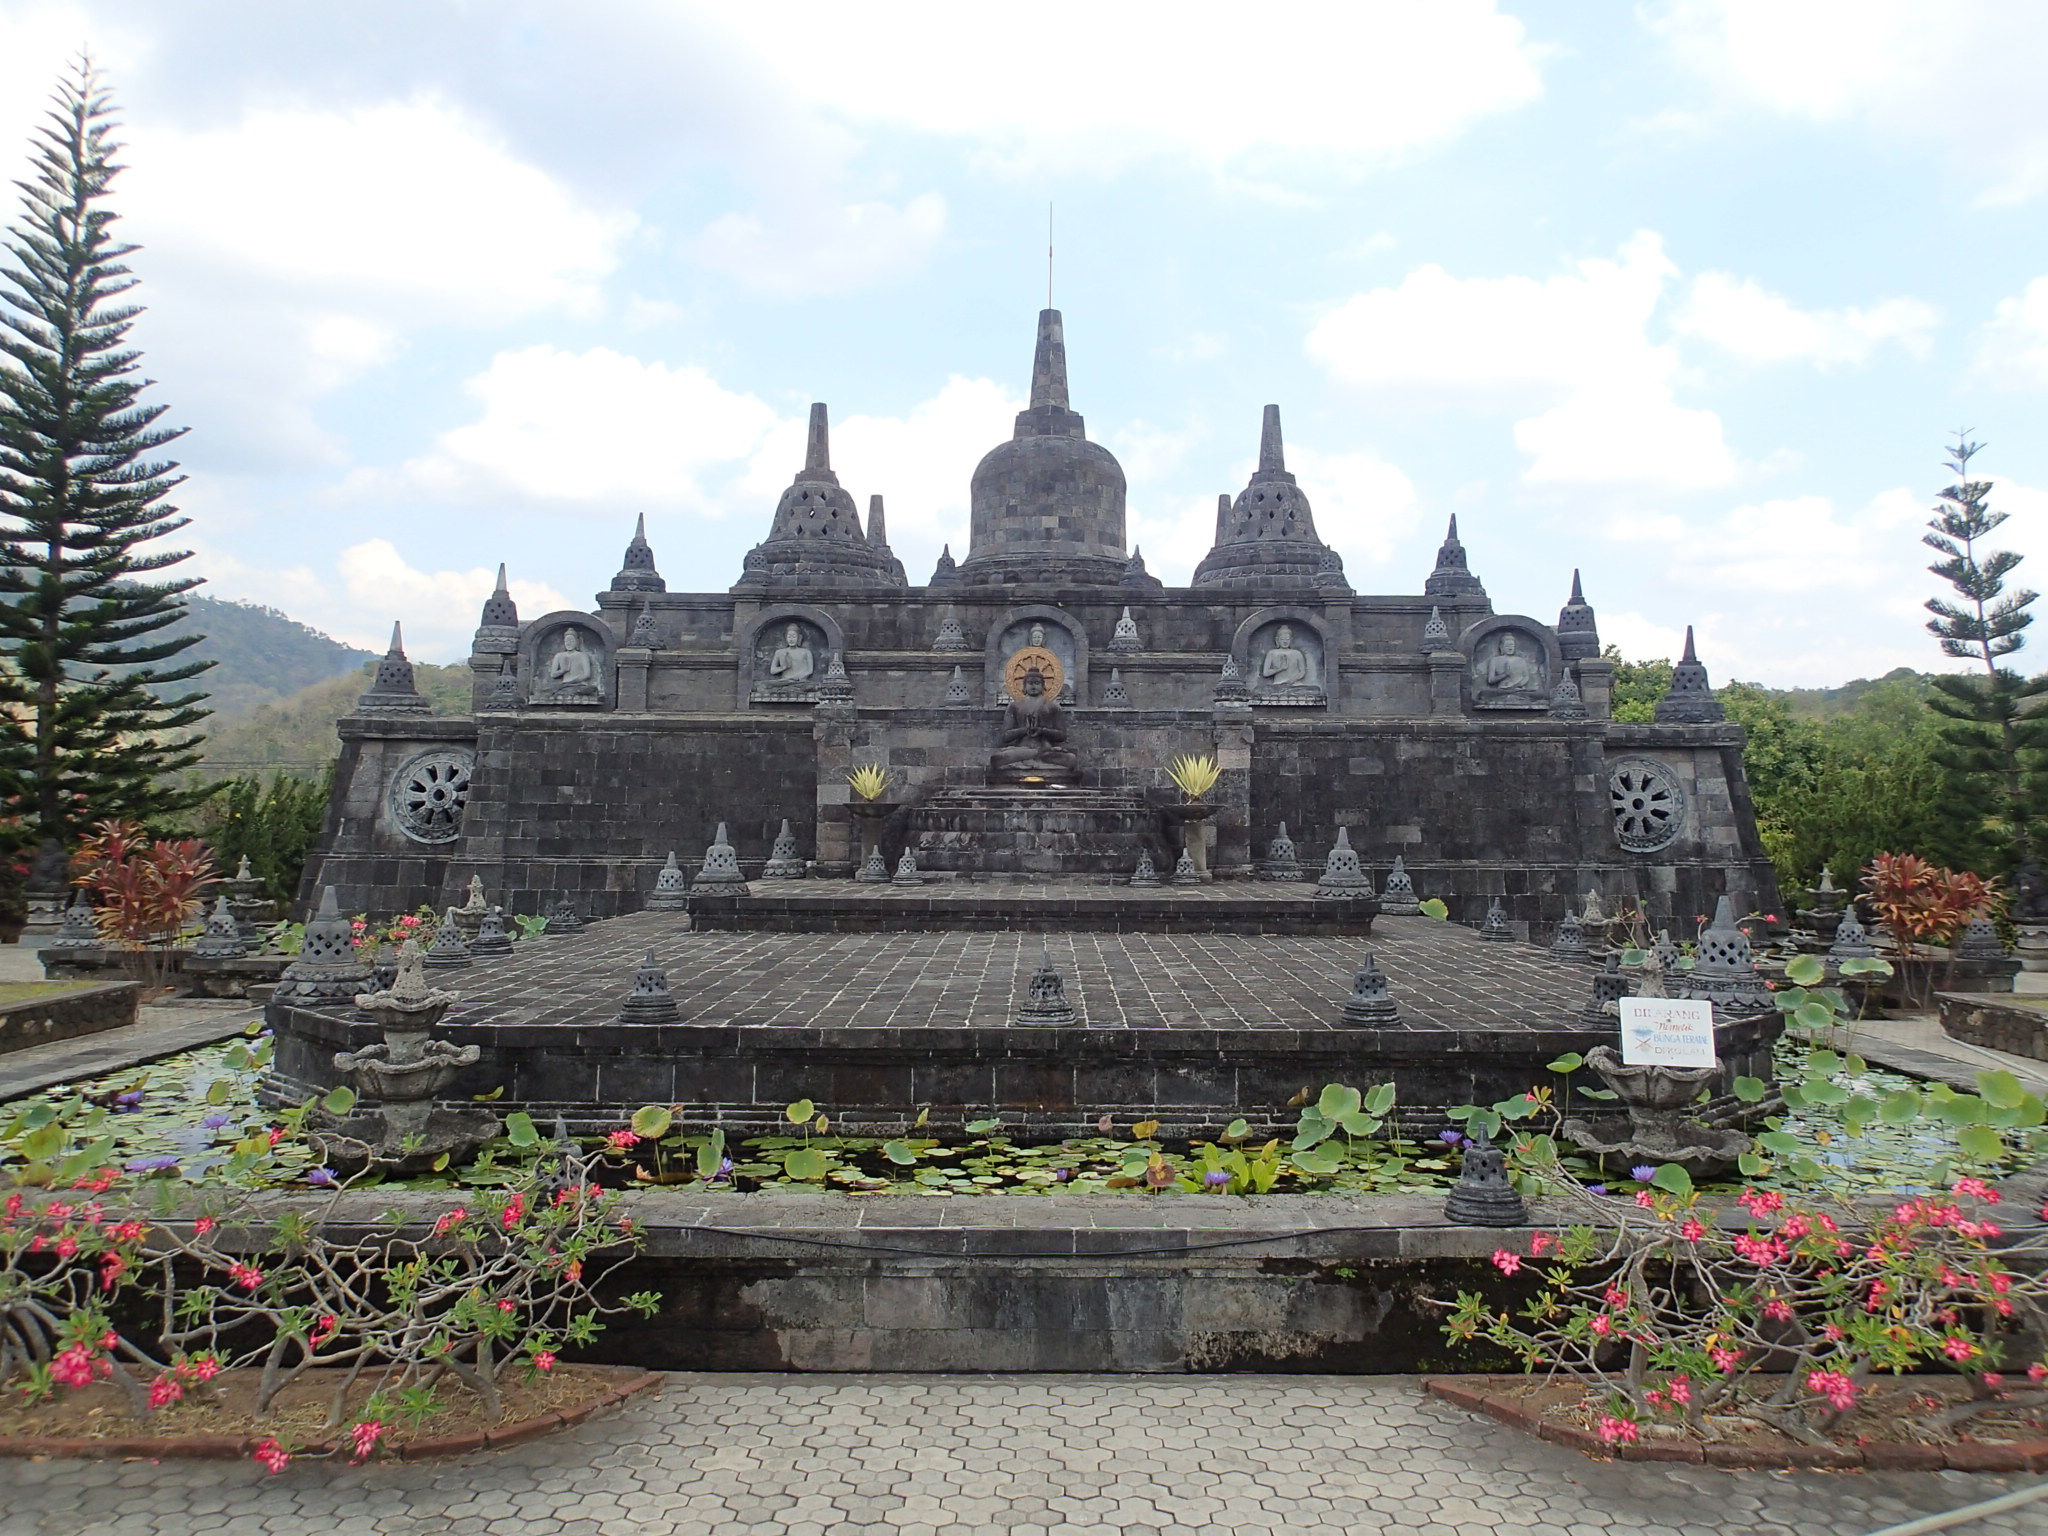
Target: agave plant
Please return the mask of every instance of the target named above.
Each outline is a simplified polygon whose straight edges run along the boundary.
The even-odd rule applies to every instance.
[[[889,786],[892,781],[886,770],[877,764],[868,764],[857,768],[847,775],[847,780],[856,795],[862,799],[871,802],[879,799]]]
[[[1167,768],[1167,774],[1180,789],[1189,802],[1198,802],[1211,791],[1221,779],[1221,769],[1214,757],[1183,754],[1174,759]]]

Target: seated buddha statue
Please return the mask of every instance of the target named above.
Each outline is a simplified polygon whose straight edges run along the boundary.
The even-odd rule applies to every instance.
[[[1077,778],[1077,755],[1065,747],[1066,733],[1063,710],[1056,700],[1046,696],[1044,675],[1035,667],[1025,672],[1022,680],[1023,696],[1012,700],[1005,709],[1001,746],[991,756],[990,782],[1035,785],[1073,783]]]

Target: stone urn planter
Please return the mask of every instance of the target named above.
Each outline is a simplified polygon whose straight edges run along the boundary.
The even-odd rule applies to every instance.
[[[1586,1062],[1617,1096],[1625,1113],[1575,1115],[1561,1126],[1566,1138],[1598,1158],[1608,1174],[1624,1177],[1641,1165],[1677,1163],[1695,1178],[1717,1177],[1734,1169],[1740,1154],[1750,1148],[1751,1137],[1743,1131],[1714,1128],[1702,1123],[1695,1112],[1701,1090],[1715,1084],[1723,1073],[1720,1067],[1629,1066],[1612,1047],[1600,1046],[1586,1053]]]
[[[1173,822],[1178,830],[1182,847],[1195,867],[1198,876],[1205,882],[1213,878],[1209,870],[1207,838],[1203,824],[1217,815],[1222,807],[1205,801],[1183,801],[1162,806],[1163,814]]]
[[[2014,952],[2025,972],[2048,972],[2048,923],[2023,922],[2017,925],[2017,939]]]
[[[855,798],[849,802],[848,809],[858,831],[859,846],[856,862],[857,869],[865,866],[878,851],[883,825],[896,807],[884,801]]]

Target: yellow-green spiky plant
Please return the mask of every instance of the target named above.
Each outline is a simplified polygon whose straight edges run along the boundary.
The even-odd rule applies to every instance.
[[[884,768],[876,764],[869,764],[857,768],[846,777],[855,794],[864,800],[872,802],[880,798],[890,785],[892,779]]]
[[[1168,775],[1190,802],[1199,801],[1213,789],[1220,780],[1221,770],[1214,757],[1183,754],[1174,759],[1167,769]]]

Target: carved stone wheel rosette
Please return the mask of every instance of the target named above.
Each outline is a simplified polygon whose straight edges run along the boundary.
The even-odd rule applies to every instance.
[[[1675,774],[1666,765],[1646,758],[1628,758],[1614,765],[1609,778],[1610,798],[1617,838],[1624,850],[1637,853],[1655,852],[1672,844],[1684,830],[1685,794]]]
[[[438,749],[418,754],[406,762],[394,776],[387,796],[393,824],[409,839],[427,844],[452,842],[459,836],[475,762],[474,755],[467,751]]]

